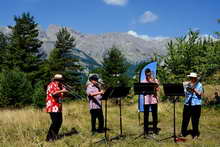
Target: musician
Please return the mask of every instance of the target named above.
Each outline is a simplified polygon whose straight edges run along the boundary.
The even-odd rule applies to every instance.
[[[48,112],[50,116],[52,122],[49,129],[46,139],[46,141],[53,141],[57,139],[59,130],[61,126],[62,122],[62,105],[63,93],[64,93],[68,92],[61,83],[60,81],[63,80],[63,75],[59,74],[55,74],[52,80],[49,84],[47,88],[46,106],[46,112]]]
[[[185,94],[185,99],[183,112],[182,125],[181,132],[184,137],[188,135],[189,134],[191,134],[193,138],[198,138],[200,134],[199,129],[199,121],[201,113],[201,104],[202,102],[201,97],[203,93],[203,88],[202,84],[198,81],[198,77],[196,73],[193,72],[186,76],[190,78],[190,80],[188,83],[184,84]],[[192,131],[187,130],[187,128],[190,120],[191,118],[192,126]]]
[[[88,96],[89,103],[89,107],[91,116],[91,127],[92,125],[91,131],[93,136],[96,133],[94,132],[103,133],[104,131],[104,120],[102,108],[101,102],[102,94],[104,94],[104,91],[100,89],[99,85],[98,84],[98,77],[95,75],[91,75],[93,76],[89,77],[89,84],[87,85],[86,92]],[[98,117],[99,125],[98,129],[96,129],[96,120]]]
[[[154,94],[148,94],[144,96],[144,130],[147,135],[149,132],[149,112],[150,108],[152,112],[153,124],[153,132],[156,134],[158,134],[158,130],[157,126],[158,122],[158,97],[156,93]],[[145,83],[156,83],[158,86],[157,88],[156,86],[156,92],[159,91],[159,82],[157,79],[152,76],[152,73],[150,69],[148,67],[145,71],[145,73],[146,79],[140,82]]]

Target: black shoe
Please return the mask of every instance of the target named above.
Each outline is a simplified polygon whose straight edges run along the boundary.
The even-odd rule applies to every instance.
[[[155,135],[159,135],[159,129],[157,128],[156,127],[153,131],[153,132]]]
[[[96,132],[100,133],[104,133],[106,131],[103,129],[97,129]]]
[[[192,136],[192,131],[190,130],[186,130],[188,131],[182,131],[181,133],[183,137],[185,137],[191,134]]]
[[[49,142],[54,142],[56,140],[52,138],[48,138],[44,141]]]
[[[200,134],[199,132],[195,133],[192,133],[192,138],[194,139],[198,139],[198,138]]]

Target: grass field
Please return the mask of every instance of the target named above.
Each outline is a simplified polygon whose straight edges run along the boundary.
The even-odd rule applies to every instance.
[[[16,110],[1,110],[0,121],[0,146],[11,147],[33,147],[37,146],[48,147],[88,146],[135,146],[160,146],[164,147],[181,146],[193,146],[197,147],[203,146],[205,147],[220,146],[220,108],[212,107],[203,107],[200,122],[200,128],[201,134],[199,139],[193,141],[190,136],[186,137],[187,142],[175,144],[172,139],[170,139],[158,142],[153,139],[146,139],[141,137],[134,139],[143,132],[143,126],[139,125],[138,118],[137,105],[136,101],[130,104],[127,100],[123,100],[122,111],[123,129],[123,133],[126,137],[124,139],[114,140],[108,144],[102,143],[94,143],[103,138],[105,134],[97,134],[92,136],[90,132],[90,114],[89,114],[87,102],[81,101],[77,101],[64,104],[63,109],[63,124],[60,133],[67,133],[71,128],[75,128],[80,133],[65,137],[52,143],[44,142],[50,123],[49,115],[42,110],[36,109],[32,107]],[[159,122],[158,126],[161,130],[159,135],[154,137],[159,140],[173,135],[173,104],[168,102],[159,103]],[[108,108],[108,127],[110,130],[107,134],[109,138],[120,134],[119,119],[119,107],[109,103]],[[182,103],[177,103],[176,108],[176,131],[178,135],[180,131],[182,112]],[[142,117],[140,122],[143,122]]]

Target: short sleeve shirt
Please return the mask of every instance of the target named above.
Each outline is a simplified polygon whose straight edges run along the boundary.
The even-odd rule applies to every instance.
[[[144,102],[145,100],[145,105],[153,104],[157,104],[158,102],[158,96],[153,94],[149,94],[151,95],[145,95],[144,99],[145,98]],[[156,79],[149,81],[148,82],[145,78],[145,80],[141,81],[141,83],[155,83],[159,84],[159,81]]]
[[[191,101],[191,106],[200,105],[202,104],[202,101],[201,96],[198,96],[194,93],[189,92],[186,90],[186,86],[184,86],[185,95],[185,99],[184,104],[186,105],[190,105],[188,103],[191,97],[192,100]],[[203,87],[201,83],[200,82],[196,84],[195,88],[198,92],[203,93]]]
[[[93,96],[94,99],[96,99],[96,100],[99,104],[99,105],[94,102],[94,100],[93,101],[90,97],[89,99],[90,95],[90,94],[94,93],[99,92],[99,90],[96,86],[91,83],[87,86],[86,92],[88,97],[89,103],[89,107],[90,111],[92,109],[101,109],[100,105],[101,107],[101,100],[102,96],[100,95]]]
[[[61,90],[59,86],[58,87],[58,83],[53,81],[53,82],[50,83],[47,88],[46,106],[46,112],[62,112],[62,93],[59,93],[55,98],[53,95],[55,92]]]

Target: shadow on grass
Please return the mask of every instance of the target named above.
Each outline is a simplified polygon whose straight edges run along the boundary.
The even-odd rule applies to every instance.
[[[74,128],[71,129],[71,130],[65,133],[59,134],[57,138],[55,139],[58,140],[59,140],[67,136],[70,136],[75,135],[80,133]]]

